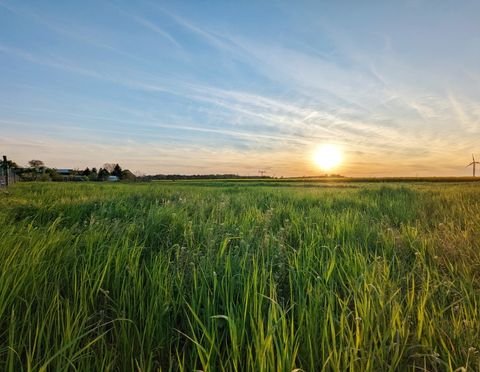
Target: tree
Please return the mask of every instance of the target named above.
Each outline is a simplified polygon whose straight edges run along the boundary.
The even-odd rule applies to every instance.
[[[88,177],[90,181],[96,181],[98,179],[98,175],[97,170],[94,166],[91,171],[89,176]]]
[[[111,175],[114,170],[116,165],[117,165],[119,164],[111,163],[105,163],[103,166],[103,168]]]
[[[7,167],[10,169],[14,169],[19,168],[19,167],[15,162],[11,160],[7,160]],[[4,169],[4,163],[2,159],[0,157],[0,168]]]
[[[31,178],[31,180],[37,180],[40,173],[44,174],[46,169],[44,164],[43,161],[39,160],[31,160],[28,162],[30,167],[29,169]]]
[[[110,172],[106,169],[104,168],[100,168],[98,174],[98,180],[103,181],[107,179],[110,174]]]
[[[55,169],[49,168],[46,170],[46,174],[49,175],[50,179],[53,181],[62,181],[63,179],[64,178],[60,175],[58,173]]]
[[[122,169],[119,164],[116,164],[112,172],[111,171],[111,175],[118,177],[118,179],[122,179]]]
[[[136,177],[131,171],[127,169],[122,171],[122,180],[133,181],[137,178]]]
[[[32,168],[39,169],[39,168],[43,168],[45,166],[43,161],[39,160],[30,160],[28,163],[31,169]]]
[[[88,167],[83,171],[83,175],[88,177],[89,175],[90,177],[91,171]]]

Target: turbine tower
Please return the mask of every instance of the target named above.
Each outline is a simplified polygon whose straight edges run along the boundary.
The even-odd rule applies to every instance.
[[[467,167],[472,166],[473,168],[473,177],[477,176],[476,175],[476,164],[479,164],[480,166],[480,162],[476,161],[475,160],[473,153],[472,155],[472,160],[473,160],[469,165],[468,163]]]

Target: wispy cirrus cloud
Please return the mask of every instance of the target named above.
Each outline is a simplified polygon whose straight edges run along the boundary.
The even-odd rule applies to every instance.
[[[404,51],[398,35],[390,35],[388,28],[372,31],[366,44],[362,38],[366,31],[359,29],[355,35],[341,19],[333,25],[325,15],[315,24],[307,14],[302,25],[286,14],[280,27],[290,28],[285,37],[276,37],[274,24],[266,32],[255,34],[247,26],[230,28],[227,20],[220,22],[203,9],[187,10],[195,5],[165,7],[150,3],[100,6],[98,16],[109,14],[108,22],[78,19],[73,12],[54,16],[48,6],[22,5],[4,2],[2,8],[15,15],[19,23],[32,21],[32,32],[44,27],[52,32],[41,36],[47,40],[55,33],[57,42],[44,49],[27,41],[20,43],[7,36],[0,37],[0,51],[6,61],[14,61],[30,74],[16,74],[18,81],[5,80],[13,95],[0,91],[7,105],[0,117],[0,123],[14,139],[21,131],[34,133],[36,126],[59,147],[62,139],[76,144],[104,142],[104,150],[120,156],[108,143],[113,138],[122,139],[146,159],[155,154],[146,145],[169,148],[175,156],[168,156],[173,168],[191,164],[191,169],[210,169],[208,157],[220,153],[228,166],[249,169],[238,159],[247,158],[249,163],[258,161],[282,174],[315,172],[308,159],[311,149],[321,142],[333,142],[342,146],[347,154],[347,162],[341,170],[353,174],[391,172],[388,163],[397,162],[395,172],[411,174],[416,163],[422,172],[451,171],[460,162],[461,154],[472,152],[476,143],[473,135],[479,131],[479,96],[473,88],[461,86],[463,76],[477,76],[479,72],[466,69],[455,84],[441,78],[442,69],[419,70],[423,63]],[[35,87],[41,87],[45,93],[35,97]],[[304,36],[317,33],[321,42]],[[17,65],[10,63],[6,68],[16,73]],[[38,66],[48,75],[50,79],[42,79]],[[16,103],[28,98],[28,107]]]
[[[138,16],[131,16],[134,20],[148,29],[158,34],[167,40],[178,48],[182,48],[180,44],[172,37],[170,33],[169,33],[154,23],[150,21],[145,18]]]
[[[139,61],[145,61],[145,59],[140,58],[136,55],[124,51],[99,38],[101,32],[90,27],[79,27],[67,21],[67,22],[61,19],[50,17],[36,11],[26,5],[20,6],[17,4],[13,5],[10,3],[0,2],[0,7],[2,7],[15,15],[33,22],[57,34],[74,41],[100,49],[101,49],[128,59]]]

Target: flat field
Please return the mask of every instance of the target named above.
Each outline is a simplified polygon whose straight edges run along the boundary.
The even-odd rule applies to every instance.
[[[249,371],[404,371],[480,371],[480,183],[412,183],[378,184],[361,183],[176,181],[144,184],[44,183],[16,184],[6,193],[0,192],[0,371],[95,371],[152,371],[156,370]]]

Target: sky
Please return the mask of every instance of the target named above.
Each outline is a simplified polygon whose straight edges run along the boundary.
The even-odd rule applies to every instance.
[[[409,0],[387,1],[206,1],[42,1],[0,0],[0,151],[22,166],[32,159],[42,159],[48,166],[62,168],[100,167],[105,163],[120,163],[124,168],[148,174],[167,173],[197,174],[228,173],[257,176],[260,169],[273,176],[310,176],[324,173],[312,162],[312,154],[320,144],[334,144],[343,151],[343,162],[334,172],[349,176],[460,176],[472,174],[467,166],[474,152],[480,160],[480,1]]]

